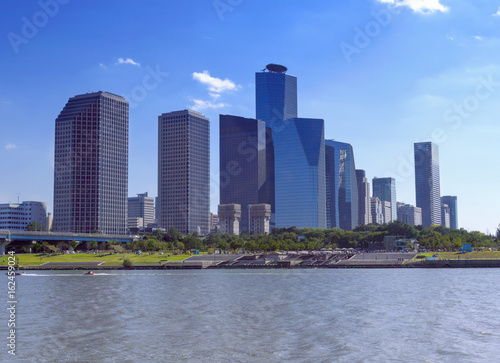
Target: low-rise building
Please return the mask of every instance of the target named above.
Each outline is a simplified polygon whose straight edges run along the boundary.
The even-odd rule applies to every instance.
[[[16,230],[21,231],[26,230],[29,223],[37,222],[42,231],[47,231],[47,206],[45,202],[25,201],[20,204],[11,204],[13,203],[0,204],[0,229],[9,230]]]
[[[270,233],[271,206],[270,204],[269,204],[262,203],[264,204],[254,204],[248,206],[249,212],[249,224],[250,228],[249,231],[251,235],[268,234]]]
[[[218,212],[220,231],[223,234],[239,235],[239,228],[241,217],[241,204],[220,204],[218,207]]]

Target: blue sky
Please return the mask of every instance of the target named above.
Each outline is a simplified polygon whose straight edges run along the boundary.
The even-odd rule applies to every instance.
[[[499,164],[500,108],[500,1],[424,0],[297,1],[223,0],[144,1],[43,0],[5,2],[0,17],[1,71],[0,79],[0,203],[27,200],[45,201],[52,212],[53,181],[54,121],[70,96],[101,90],[125,96],[130,104],[129,196],[147,191],[155,197],[157,192],[157,118],[161,113],[190,108],[205,114],[211,121],[211,210],[216,211],[218,200],[218,117],[219,113],[255,117],[255,73],[270,63],[284,64],[298,79],[299,117],[324,118],[326,137],[353,144],[357,168],[366,170],[368,178],[392,176],[396,178],[398,201],[414,204],[413,142],[434,140],[440,147],[441,195],[458,195],[459,227],[493,233],[500,222]]]

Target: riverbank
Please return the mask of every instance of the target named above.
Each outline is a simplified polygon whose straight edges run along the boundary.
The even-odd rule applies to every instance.
[[[439,254],[439,260],[427,260],[428,254],[404,253],[364,253],[340,252],[336,253],[320,251],[304,252],[299,253],[295,252],[277,252],[258,254],[218,254],[184,255],[146,254],[142,255],[132,254],[77,254],[47,255],[21,254],[16,256],[19,260],[18,270],[144,270],[171,269],[300,269],[323,268],[358,268],[362,269],[371,268],[495,268],[500,267],[499,251],[486,251],[461,254],[447,252]],[[122,262],[125,258],[132,261],[132,267],[124,267]],[[7,269],[7,262],[1,260],[0,269]]]

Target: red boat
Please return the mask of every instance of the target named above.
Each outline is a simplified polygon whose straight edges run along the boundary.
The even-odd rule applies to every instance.
[[[91,271],[87,271],[89,272],[85,272],[84,275],[95,275],[95,273]]]

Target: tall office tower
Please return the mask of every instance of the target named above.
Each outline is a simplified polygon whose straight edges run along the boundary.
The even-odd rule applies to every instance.
[[[110,234],[122,234],[126,232],[128,181],[128,103],[123,97],[106,92],[101,91],[71,97],[55,121],[55,154],[53,231],[61,232],[90,233],[94,231]]]
[[[287,68],[283,66],[273,64],[269,64],[263,71],[256,73],[256,118],[266,123],[266,199],[264,202],[272,205],[271,229],[274,225],[275,213],[275,174],[274,139],[279,138],[284,127],[284,121],[289,119],[298,117],[297,108],[297,78],[293,76],[286,74]]]
[[[447,205],[449,204],[441,203],[441,220],[442,226],[447,227],[445,228],[450,228],[450,207]]]
[[[209,233],[210,196],[210,145],[209,120],[202,114],[189,110],[184,110],[161,114],[158,118],[158,190],[159,212],[158,222],[160,227],[167,230],[175,226],[178,231],[184,234],[190,234],[196,232],[205,235]]]
[[[384,223],[384,219],[382,209],[382,203],[378,197],[372,197],[371,200],[371,205],[372,223],[378,224],[382,224]]]
[[[28,224],[36,222],[41,229],[39,231],[44,231],[48,230],[47,206],[45,202],[25,201],[20,204],[11,204],[13,203],[0,204],[0,230],[13,230],[22,231],[26,230]]]
[[[370,188],[370,184],[368,181],[364,170],[356,170],[356,174],[358,189],[358,212],[359,218],[358,225],[366,225],[371,223],[371,207]]]
[[[325,162],[324,121],[320,119],[291,118],[286,122],[278,133],[274,133],[275,183],[275,194],[276,212],[275,221],[276,227],[299,227],[326,228],[326,215]]]
[[[372,182],[373,188],[373,197],[377,197],[383,202],[385,201],[390,202],[391,213],[389,217],[385,219],[385,224],[397,220],[397,210],[396,187],[396,183],[394,178],[387,177],[385,178],[378,178],[374,177]]]
[[[266,129],[264,121],[228,115],[220,115],[220,180],[219,184],[220,190],[220,204],[241,204],[241,214],[240,231],[249,231],[249,222],[248,205],[262,203],[267,200],[266,191]]]
[[[353,150],[350,144],[339,142],[332,140],[325,140],[326,166],[326,184],[327,194],[326,198],[327,210],[327,228],[331,228],[336,227],[345,230],[353,230],[359,223],[359,216],[358,209],[359,205],[358,192],[358,187]]]
[[[135,197],[128,197],[128,218],[142,218],[142,224],[140,228],[144,229],[150,224],[155,223],[155,201],[153,197],[148,197],[148,192],[139,194]]]
[[[414,143],[415,177],[416,199],[416,206],[422,208],[422,225],[427,228],[433,225],[441,225],[441,212],[440,189],[439,164],[439,157],[438,146],[431,142]]]
[[[450,209],[450,228],[454,229],[458,229],[458,223],[457,196],[443,196],[441,199],[443,203],[448,205]]]
[[[397,205],[398,219],[407,224],[414,226],[422,225],[422,217],[421,208],[411,205],[403,203],[398,202]]]

